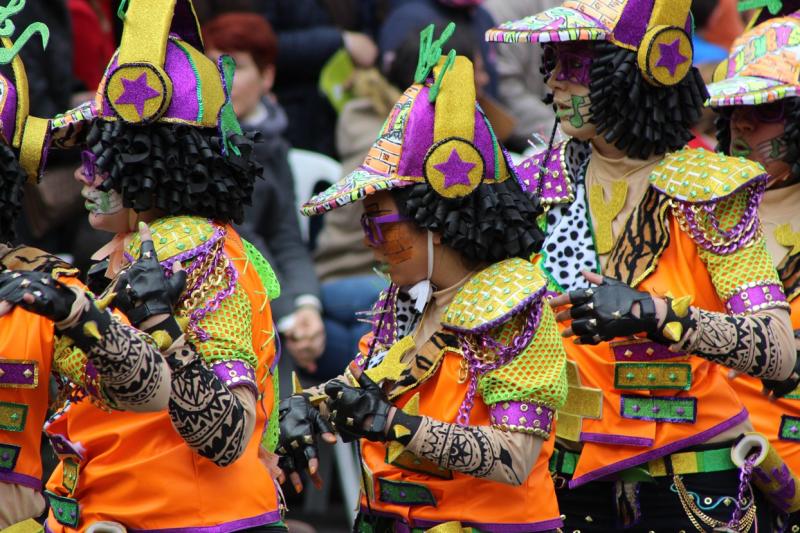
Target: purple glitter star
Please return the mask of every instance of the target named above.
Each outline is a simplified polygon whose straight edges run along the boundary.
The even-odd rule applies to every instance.
[[[135,80],[123,78],[121,80],[125,90],[115,102],[115,104],[127,104],[134,105],[140,117],[143,115],[145,103],[149,100],[161,96],[160,92],[150,87],[147,80],[147,75],[145,71]]]
[[[477,164],[465,162],[460,156],[455,148],[453,148],[449,157],[446,162],[434,165],[434,168],[444,174],[444,188],[447,189],[457,184],[469,186],[471,185],[469,173]]]
[[[658,67],[665,67],[670,71],[670,75],[674,76],[678,67],[688,61],[688,58],[680,53],[680,38],[676,38],[671,44],[667,44],[659,43],[660,53],[660,57],[656,65]]]

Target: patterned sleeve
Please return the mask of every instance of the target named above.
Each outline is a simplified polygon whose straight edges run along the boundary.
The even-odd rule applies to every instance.
[[[540,320],[532,339],[510,362],[486,373],[479,378],[478,391],[485,403],[489,405],[492,424],[506,430],[523,432],[549,438],[554,412],[565,403],[567,391],[566,368],[566,356],[552,310],[543,300],[534,304],[540,306]],[[520,333],[526,319],[521,313],[496,330],[496,338],[504,345],[509,345]]]

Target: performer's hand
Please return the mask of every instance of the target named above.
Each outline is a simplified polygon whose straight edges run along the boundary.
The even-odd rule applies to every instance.
[[[166,278],[157,256],[149,227],[144,223],[139,223],[139,230],[141,242],[139,259],[117,277],[114,290],[116,296],[113,302],[114,306],[125,314],[134,326],[138,327],[150,319],[158,323],[171,313],[184,289],[187,276],[177,261],[173,267],[172,277]]]
[[[583,272],[584,277],[596,286],[586,289],[577,289],[554,298],[549,302],[553,308],[570,305],[568,309],[558,312],[555,319],[561,322],[572,319],[572,324],[561,333],[563,337],[577,336],[576,344],[596,344],[618,337],[630,336],[641,332],[650,333],[656,331],[659,319],[656,309],[657,301],[649,293],[636,290],[619,280],[589,272]]]
[[[796,347],[797,358],[792,372],[788,379],[782,381],[770,380],[762,380],[763,390],[763,394],[770,397],[773,401],[783,397],[791,393],[797,388],[800,383],[800,330],[795,330],[794,334]]]
[[[28,271],[7,271],[0,272],[0,316],[7,314],[16,306],[38,315],[45,317],[56,322],[62,321],[68,317],[76,298],[76,294],[68,287],[47,273]]]
[[[330,420],[344,441],[348,442],[362,438],[372,441],[383,442],[389,440],[387,433],[390,411],[393,406],[379,386],[366,375],[363,371],[357,377],[360,388],[353,387],[339,381],[329,382],[325,387],[325,392],[330,398],[328,405],[331,410]]]
[[[330,425],[321,415],[318,409],[311,405],[306,395],[298,394],[282,400],[279,405],[279,413],[280,435],[277,452],[281,456],[278,463],[284,481],[287,474],[298,494],[304,489],[299,472],[307,468],[313,482],[319,489],[322,480],[318,473],[318,440],[320,436],[326,443],[333,444],[337,441]]]

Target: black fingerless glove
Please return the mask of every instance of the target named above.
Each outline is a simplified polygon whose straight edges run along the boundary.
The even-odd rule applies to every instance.
[[[618,280],[604,276],[600,285],[587,289],[578,289],[569,293],[571,304],[572,329],[582,344],[597,344],[601,342],[642,333],[654,333],[657,329],[658,323],[654,299],[649,293],[637,290]],[[633,311],[637,303],[639,307],[639,316],[634,315]]]
[[[280,401],[279,405],[279,416],[280,436],[276,452],[280,455],[279,462],[279,467],[286,472],[301,471],[306,469],[310,460],[318,456],[318,444],[319,436],[324,433],[333,433],[332,427],[321,415],[318,409],[311,404],[307,394],[297,394]]]

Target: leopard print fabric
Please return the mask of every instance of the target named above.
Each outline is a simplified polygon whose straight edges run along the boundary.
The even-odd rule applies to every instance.
[[[796,297],[800,295],[800,253],[786,256],[777,269],[788,301],[793,301]]]
[[[634,212],[624,231],[618,240],[608,260],[605,271],[607,275],[634,287],[638,285],[647,275],[653,271],[659,258],[669,244],[670,238],[668,227],[669,208],[668,199],[654,188],[649,187],[642,201]]]
[[[0,245],[0,264],[4,269],[54,273],[59,275],[76,276],[80,273],[76,268],[57,257],[35,248],[26,246],[20,246],[13,248],[8,247],[4,245]]]

